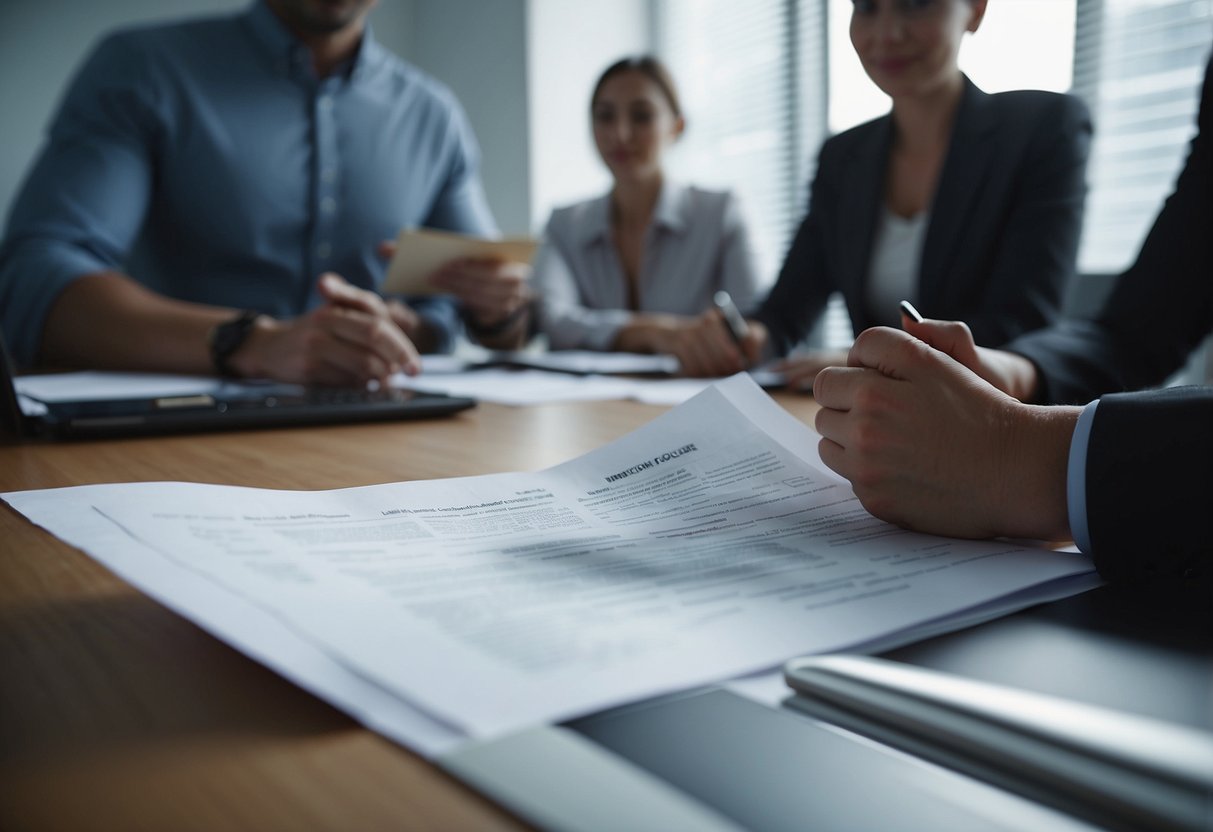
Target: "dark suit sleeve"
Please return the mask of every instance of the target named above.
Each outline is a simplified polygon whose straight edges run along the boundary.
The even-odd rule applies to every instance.
[[[1213,328],[1213,160],[1210,147],[1213,110],[1209,73],[1207,69],[1198,132],[1172,195],[1168,198],[1147,237],[1134,265],[1118,279],[1116,287],[1094,321],[1073,321],[1017,339],[1005,348],[1029,358],[1040,371],[1042,387],[1038,400],[1054,403],[1085,403],[1106,392],[1129,391],[1159,384],[1181,367],[1189,354]]]
[[[1113,394],[1101,398],[1092,426],[1086,461],[1087,515],[1093,558],[1101,574],[1108,580],[1172,594],[1179,592],[1213,602],[1213,488],[1210,477],[1213,472],[1213,388],[1190,387],[1131,394]]]
[[[836,284],[827,254],[829,227],[837,213],[838,195],[831,176],[835,166],[832,142],[826,141],[819,156],[818,167],[811,188],[809,211],[797,231],[774,286],[753,316],[767,327],[771,340],[771,348],[776,355],[785,355],[804,338],[820,316]]]
[[[1076,97],[1050,95],[1048,107],[1033,106],[1008,109],[1004,117],[1019,118],[1031,111],[1037,123],[1025,152],[1017,161],[1016,188],[994,258],[987,291],[977,312],[965,318],[979,344],[998,347],[1017,336],[1054,323],[1059,314],[1063,293],[1074,272],[1081,230],[1086,189],[1085,174],[1092,133],[1091,120],[1086,106]],[[1039,102],[1039,97],[1025,98],[1024,104]]]

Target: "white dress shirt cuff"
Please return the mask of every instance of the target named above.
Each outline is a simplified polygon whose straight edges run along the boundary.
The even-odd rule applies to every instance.
[[[1099,400],[1094,400],[1082,410],[1073,433],[1068,460],[1067,483],[1067,496],[1069,524],[1074,541],[1081,551],[1090,555],[1091,549],[1087,508],[1086,467],[1087,453],[1094,416]]]

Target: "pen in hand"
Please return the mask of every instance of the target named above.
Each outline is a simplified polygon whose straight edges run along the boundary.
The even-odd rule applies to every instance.
[[[728,330],[739,350],[744,365],[748,367],[749,363],[746,354],[744,342],[749,333],[749,327],[727,291],[722,290],[716,292],[713,298],[714,304],[721,314]]]
[[[899,309],[904,316],[916,323],[923,323],[925,319],[910,302],[906,300],[899,301]]]

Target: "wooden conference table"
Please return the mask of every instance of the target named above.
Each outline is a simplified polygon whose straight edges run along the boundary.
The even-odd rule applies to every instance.
[[[0,511],[0,829],[200,829],[518,829],[525,825],[415,755],[374,733],[143,595],[85,556],[4,507]],[[429,421],[54,444],[0,444],[0,492],[109,482],[175,480],[287,489],[318,489],[545,468],[589,451],[644,424],[665,409],[621,400],[515,408],[486,404],[453,417]],[[783,394],[776,397],[798,417],[809,420],[817,407],[809,397]]]

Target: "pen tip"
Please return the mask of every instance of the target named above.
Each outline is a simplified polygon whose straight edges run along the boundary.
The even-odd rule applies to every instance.
[[[923,323],[925,319],[909,301],[903,300],[899,303],[901,314],[917,323]]]

